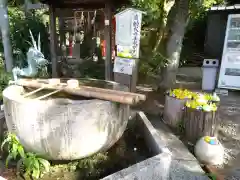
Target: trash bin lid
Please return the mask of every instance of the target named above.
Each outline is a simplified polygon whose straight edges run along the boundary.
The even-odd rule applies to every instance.
[[[202,67],[206,68],[209,67],[218,67],[219,65],[219,60],[215,59],[204,59]]]

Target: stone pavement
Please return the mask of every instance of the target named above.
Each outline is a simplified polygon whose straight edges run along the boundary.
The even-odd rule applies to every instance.
[[[224,169],[226,170],[234,168],[240,168],[240,92],[234,91],[236,92],[229,92],[228,96],[222,96],[221,99],[221,105],[219,111],[219,116],[221,124],[220,125],[218,132],[218,137],[221,142],[225,148],[225,164]]]

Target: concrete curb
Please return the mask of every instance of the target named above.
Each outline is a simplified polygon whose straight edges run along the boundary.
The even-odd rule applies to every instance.
[[[105,180],[142,180],[167,180],[171,179],[178,180],[205,180],[209,179],[205,174],[195,157],[193,156],[183,144],[160,120],[152,119],[149,120],[146,115],[142,112],[138,112],[136,115],[136,119],[138,123],[140,123],[142,128],[143,128],[145,140],[147,144],[157,155],[120,171],[106,177],[101,180]]]

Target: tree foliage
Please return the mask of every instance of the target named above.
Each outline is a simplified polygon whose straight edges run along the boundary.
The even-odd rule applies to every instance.
[[[20,7],[9,7],[8,10],[9,19],[10,27],[10,39],[12,47],[13,53],[13,61],[14,66],[18,66],[22,67],[26,65],[27,64],[26,59],[26,54],[30,46],[32,46],[29,31],[30,28],[33,33],[33,34],[36,40],[39,32],[41,35],[41,39],[42,51],[44,54],[46,59],[50,59],[49,54],[49,48],[48,33],[43,21],[42,15],[38,13],[35,13],[35,16],[31,16],[27,18],[25,16],[22,8]],[[2,92],[4,88],[8,85],[8,83],[11,78],[11,74],[5,72],[4,61],[4,53],[3,44],[1,40],[0,43],[0,92]],[[14,5],[22,3],[19,1],[16,2],[12,1],[7,3],[14,3],[16,4],[11,4],[9,5]],[[2,100],[2,96],[0,94],[0,101]]]
[[[14,61],[14,65],[22,66],[26,65],[26,54],[28,50],[31,45],[31,41],[29,31],[30,30],[32,31],[35,38],[36,40],[39,32],[41,35],[41,40],[42,50],[46,58],[49,58],[49,46],[47,29],[46,29],[42,19],[41,15],[36,14],[35,16],[31,16],[27,18],[25,18],[24,12],[18,8],[17,7],[13,7],[8,9],[10,28],[10,39],[12,43],[13,55]],[[0,44],[0,51],[3,55],[3,45],[1,41]]]
[[[209,9],[214,5],[224,4],[226,2],[223,0],[203,0],[199,1],[195,0],[191,0],[190,9],[190,13],[192,20],[198,19],[200,18],[204,18],[206,15],[207,10]]]
[[[162,66],[166,66],[166,63],[168,63],[168,58],[159,46],[163,36],[167,35],[169,30],[165,29],[170,25],[164,24],[167,20],[169,22],[174,20],[177,17],[173,16],[170,16],[169,13],[174,8],[174,4],[176,4],[177,0],[132,0],[133,6],[144,11],[148,13],[143,19],[143,32],[141,50],[142,57],[143,61],[140,61],[141,67],[140,65],[140,70],[144,73],[151,74],[154,72],[155,74],[160,72]],[[206,20],[207,10],[214,5],[221,4],[225,3],[224,0],[190,0],[189,7],[187,7],[189,12],[189,16],[186,29],[185,30],[185,34],[191,36],[195,33],[190,33],[196,26],[200,31],[198,24],[203,25]],[[189,41],[192,47],[193,43],[190,40],[191,37],[187,37],[185,36],[184,40],[189,39]],[[202,32],[204,33],[205,30],[202,26]],[[172,5],[169,3],[175,3]],[[184,43],[187,47],[186,43]],[[170,7],[170,9],[167,8]]]
[[[160,26],[159,21],[160,20],[164,17],[165,13],[163,9],[164,1],[162,0],[132,0],[132,3],[134,7],[139,9],[145,12],[146,12],[146,14],[143,18],[143,26],[146,27],[155,27],[155,28]]]
[[[26,0],[8,0],[8,6],[13,7],[20,7],[24,5],[25,1]],[[28,2],[33,3],[37,3],[40,1],[36,0],[28,0]]]

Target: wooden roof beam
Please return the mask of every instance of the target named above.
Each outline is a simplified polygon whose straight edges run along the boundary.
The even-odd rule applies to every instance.
[[[117,0],[119,1],[113,0],[57,0],[59,1],[53,0],[41,0],[39,1],[45,4],[51,5],[56,8],[72,8],[70,9],[77,8],[91,9],[96,8],[104,8],[106,3],[110,3],[109,2],[113,4],[113,6],[120,6],[125,5],[130,3],[130,1],[128,0]]]

